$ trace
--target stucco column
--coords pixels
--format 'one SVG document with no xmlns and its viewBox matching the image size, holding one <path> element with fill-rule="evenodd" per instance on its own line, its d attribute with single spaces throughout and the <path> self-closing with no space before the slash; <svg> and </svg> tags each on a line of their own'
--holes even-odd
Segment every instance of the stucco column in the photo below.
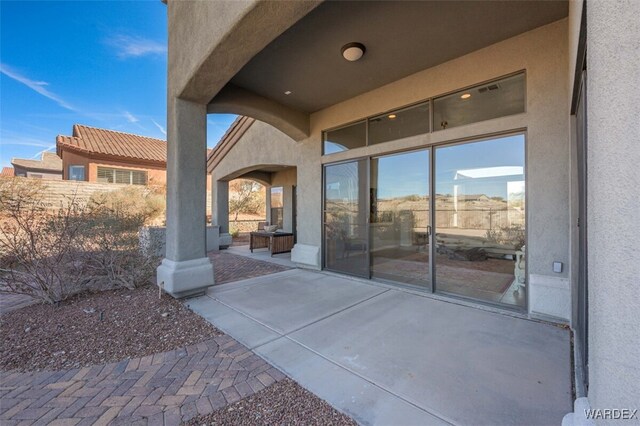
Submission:
<svg viewBox="0 0 640 426">
<path fill-rule="evenodd" d="M 213 208 L 213 216 L 212 221 L 214 225 L 218 225 L 220 228 L 220 234 L 229 233 L 229 182 L 220 180 L 213 183 L 213 198 L 215 205 Z"/>
<path fill-rule="evenodd" d="M 270 226 L 271 224 L 271 186 L 265 185 L 265 210 L 266 208 L 265 215 L 266 221 Z"/>
<path fill-rule="evenodd" d="M 165 290 L 175 297 L 183 297 L 203 292 L 206 288 L 214 284 L 213 267 L 206 255 L 206 234 L 205 230 L 206 196 L 206 106 L 171 97 L 168 102 L 167 185 L 167 200 L 166 219 L 167 223 L 166 242 L 166 256 L 157 270 L 157 283 L 163 283 Z"/>
<path fill-rule="evenodd" d="M 587 7 L 587 190 L 589 329 L 589 401 L 592 409 L 617 408 L 639 409 L 640 396 L 640 312 L 638 308 L 640 296 L 640 265 L 639 261 L 640 229 L 638 225 L 640 174 L 640 101 L 640 2 L 636 0 L 620 1 L 588 1 Z"/>
<path fill-rule="evenodd" d="M 283 185 L 283 230 L 287 232 L 293 232 L 293 185 Z"/>
</svg>

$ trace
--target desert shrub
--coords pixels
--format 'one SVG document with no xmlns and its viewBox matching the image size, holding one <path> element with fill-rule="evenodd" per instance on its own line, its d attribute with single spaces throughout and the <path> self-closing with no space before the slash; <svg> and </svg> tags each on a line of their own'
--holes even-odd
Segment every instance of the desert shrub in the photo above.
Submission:
<svg viewBox="0 0 640 426">
<path fill-rule="evenodd" d="M 521 225 L 512 225 L 493 230 L 488 230 L 485 237 L 486 237 L 488 241 L 500 244 L 513 245 L 519 251 L 525 244 L 525 239 L 526 235 L 524 227 Z"/>
<path fill-rule="evenodd" d="M 82 222 L 77 220 L 81 213 L 78 203 L 72 202 L 65 207 L 52 211 L 45 205 L 44 198 L 46 187 L 42 182 L 34 180 L 5 178 L 0 181 L 0 291 L 23 294 L 51 303 L 62 300 L 68 295 L 77 292 L 82 286 L 81 280 L 82 266 L 77 260 L 80 248 L 77 243 L 77 237 L 81 232 Z"/>
<path fill-rule="evenodd" d="M 230 234 L 232 237 L 233 238 L 238 238 L 240 234 L 240 230 L 237 228 L 231 228 L 230 230 Z"/>
<path fill-rule="evenodd" d="M 92 211 L 99 211 L 104 213 L 106 211 L 118 212 L 119 216 L 130 218 L 142 218 L 145 225 L 148 224 L 164 216 L 166 203 L 162 191 L 143 186 L 131 186 L 120 189 L 114 191 L 94 193 L 90 198 L 88 206 Z"/>
<path fill-rule="evenodd" d="M 49 303 L 59 302 L 74 294 L 87 290 L 99 290 L 123 286 L 132 288 L 149 281 L 160 259 L 141 253 L 138 241 L 138 229 L 151 217 L 157 214 L 158 209 L 151 202 L 127 199 L 135 194 L 127 188 L 105 197 L 98 195 L 87 203 L 80 203 L 73 197 L 57 209 L 52 210 L 43 202 L 46 186 L 39 181 L 28 179 L 1 179 L 0 184 L 0 292 L 25 294 Z"/>
</svg>

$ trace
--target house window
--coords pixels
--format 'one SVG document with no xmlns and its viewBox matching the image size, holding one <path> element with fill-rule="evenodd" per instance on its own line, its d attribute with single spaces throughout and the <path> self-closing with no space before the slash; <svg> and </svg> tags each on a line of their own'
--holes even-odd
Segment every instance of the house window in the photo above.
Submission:
<svg viewBox="0 0 640 426">
<path fill-rule="evenodd" d="M 434 99 L 433 130 L 442 130 L 463 125 L 501 117 L 525 112 L 525 74 L 522 73 L 480 85 Z"/>
<path fill-rule="evenodd" d="M 339 129 L 328 131 L 324 133 L 323 154 L 328 154 L 345 151 L 351 149 L 366 146 L 366 121 L 362 121 L 357 123 L 346 126 Z"/>
<path fill-rule="evenodd" d="M 524 71 L 516 74 L 498 79 L 449 94 L 425 100 L 418 104 L 398 109 L 374 116 L 358 122 L 323 132 L 323 155 L 341 152 L 356 148 L 363 147 L 469 124 L 525 112 L 526 79 Z"/>
<path fill-rule="evenodd" d="M 271 225 L 278 225 L 278 229 L 283 229 L 283 187 L 271 187 Z"/>
<path fill-rule="evenodd" d="M 84 181 L 85 179 L 85 166 L 81 165 L 70 165 L 69 168 L 69 175 L 68 180 Z"/>
<path fill-rule="evenodd" d="M 147 185 L 147 172 L 145 171 L 121 169 L 102 167 L 97 167 L 97 181 L 104 183 L 130 184 L 135 185 Z"/>
<path fill-rule="evenodd" d="M 368 119 L 368 141 L 370 145 L 386 142 L 427 133 L 430 131 L 429 126 L 429 102 L 425 102 L 418 105 L 390 112 Z"/>
</svg>

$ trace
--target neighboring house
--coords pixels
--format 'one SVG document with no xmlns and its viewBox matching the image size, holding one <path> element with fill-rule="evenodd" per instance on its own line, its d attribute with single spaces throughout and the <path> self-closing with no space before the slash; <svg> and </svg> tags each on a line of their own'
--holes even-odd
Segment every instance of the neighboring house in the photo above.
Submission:
<svg viewBox="0 0 640 426">
<path fill-rule="evenodd" d="M 640 328 L 637 247 L 640 235 L 635 213 L 639 209 L 638 186 L 640 93 L 638 52 L 640 1 L 412 2 L 183 2 L 169 0 L 168 151 L 167 247 L 165 260 L 158 269 L 158 281 L 177 298 L 194 294 L 213 284 L 212 265 L 205 252 L 204 183 L 198 180 L 207 167 L 200 160 L 206 145 L 206 114 L 231 113 L 251 117 L 238 120 L 208 162 L 214 181 L 214 219 L 225 231 L 229 178 L 246 177 L 270 183 L 285 169 L 292 174 L 286 184 L 297 189 L 288 226 L 298 236 L 291 258 L 297 265 L 383 281 L 457 303 L 484 305 L 519 316 L 568 324 L 573 332 L 575 394 L 596 409 L 635 408 L 640 400 Z M 487 270 L 472 267 L 488 257 Z M 586 415 L 577 411 L 567 424 Z"/>
<path fill-rule="evenodd" d="M 56 152 L 62 159 L 63 179 L 93 182 L 134 184 L 139 185 L 164 185 L 166 181 L 166 141 L 137 135 L 75 124 L 71 136 L 59 135 L 56 139 Z"/>
<path fill-rule="evenodd" d="M 58 135 L 56 139 L 56 150 L 62 161 L 63 179 L 93 182 L 141 185 L 153 185 L 164 186 L 166 182 L 166 170 L 167 148 L 166 141 L 139 135 L 75 124 L 71 136 Z"/>
<path fill-rule="evenodd" d="M 0 172 L 0 176 L 5 177 L 14 177 L 15 175 L 13 167 L 3 167 L 1 171 Z"/>
<path fill-rule="evenodd" d="M 11 163 L 14 169 L 14 175 L 20 177 L 26 177 L 57 180 L 62 179 L 63 166 L 61 158 L 54 153 L 47 152 L 43 152 L 40 160 L 24 159 L 16 158 L 12 159 Z"/>
</svg>

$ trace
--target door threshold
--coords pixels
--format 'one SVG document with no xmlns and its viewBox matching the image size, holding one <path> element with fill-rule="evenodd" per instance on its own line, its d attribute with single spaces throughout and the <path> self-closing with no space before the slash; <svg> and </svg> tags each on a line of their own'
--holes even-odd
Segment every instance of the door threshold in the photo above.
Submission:
<svg viewBox="0 0 640 426">
<path fill-rule="evenodd" d="M 383 288 L 395 290 L 421 297 L 424 297 L 444 302 L 481 310 L 511 317 L 542 323 L 546 323 L 557 326 L 559 324 L 529 315 L 526 311 L 516 309 L 500 305 L 498 306 L 491 304 L 471 300 L 453 295 L 445 295 L 431 292 L 406 285 L 399 284 L 377 279 L 369 279 L 352 275 L 338 273 L 327 270 L 318 271 L 324 274 L 351 280 L 365 284 Z"/>
</svg>

